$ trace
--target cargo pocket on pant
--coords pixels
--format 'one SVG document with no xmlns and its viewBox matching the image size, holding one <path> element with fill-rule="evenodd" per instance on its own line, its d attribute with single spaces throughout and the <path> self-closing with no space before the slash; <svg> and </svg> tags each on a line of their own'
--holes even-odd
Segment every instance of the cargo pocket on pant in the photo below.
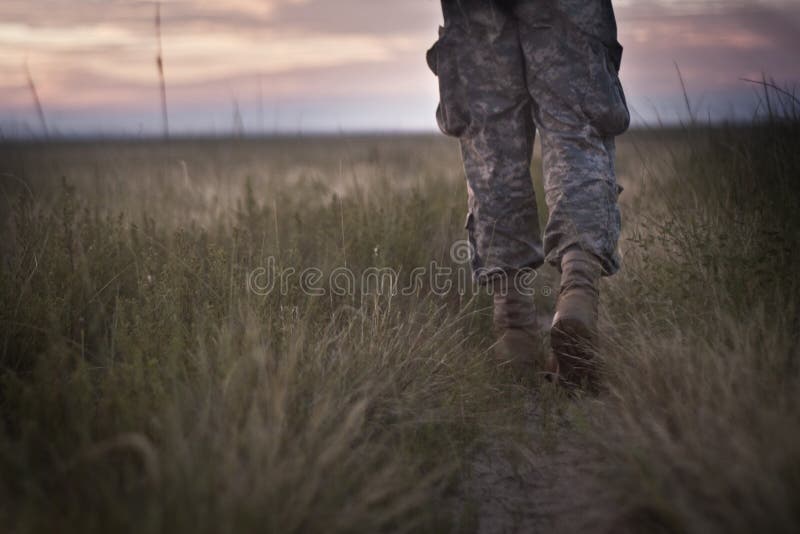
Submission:
<svg viewBox="0 0 800 534">
<path fill-rule="evenodd" d="M 436 111 L 437 122 L 440 129 L 444 134 L 455 137 L 459 137 L 465 133 L 470 123 L 470 117 L 465 85 L 462 82 L 459 72 L 459 53 L 463 46 L 459 47 L 458 38 L 459 29 L 454 26 L 449 27 L 440 27 L 438 41 L 426 52 L 426 59 L 429 67 L 438 78 L 439 86 L 440 101 Z"/>
<path fill-rule="evenodd" d="M 599 41 L 591 43 L 595 52 L 594 64 L 590 68 L 593 79 L 593 87 L 583 106 L 584 111 L 593 126 L 602 134 L 608 136 L 616 136 L 622 134 L 628 129 L 630 122 L 630 115 L 623 89 L 618 75 L 616 63 L 609 48 Z"/>
</svg>

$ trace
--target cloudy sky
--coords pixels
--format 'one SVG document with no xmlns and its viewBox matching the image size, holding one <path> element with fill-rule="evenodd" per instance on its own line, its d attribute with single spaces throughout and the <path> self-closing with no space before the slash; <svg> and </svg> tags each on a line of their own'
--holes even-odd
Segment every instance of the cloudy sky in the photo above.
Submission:
<svg viewBox="0 0 800 534">
<path fill-rule="evenodd" d="M 441 16 L 438 0 L 164 0 L 162 6 L 164 54 L 171 124 L 174 131 L 230 133 L 237 108 L 248 132 L 270 132 L 435 129 L 436 82 L 424 62 L 424 52 L 435 39 Z M 161 127 L 155 61 L 154 2 L 123 0 L 1 0 L 0 13 L 0 126 L 6 136 L 38 128 L 25 71 L 26 62 L 38 89 L 51 128 L 62 133 L 155 133 Z M 785 85 L 800 82 L 800 0 L 616 0 L 615 7 L 625 53 L 622 76 L 638 121 L 673 120 L 681 113 L 682 98 L 674 64 L 678 64 L 699 114 L 717 117 L 752 113 L 753 88 L 740 78 L 760 78 L 763 71 Z"/>
</svg>

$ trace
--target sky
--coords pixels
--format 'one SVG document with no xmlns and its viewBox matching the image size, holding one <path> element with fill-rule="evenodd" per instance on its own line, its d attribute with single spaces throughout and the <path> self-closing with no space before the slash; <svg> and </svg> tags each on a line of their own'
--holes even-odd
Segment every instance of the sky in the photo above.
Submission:
<svg viewBox="0 0 800 534">
<path fill-rule="evenodd" d="M 164 0 L 161 7 L 164 60 L 171 132 L 227 135 L 243 124 L 245 133 L 298 133 L 352 131 L 410 131 L 435 129 L 436 80 L 425 64 L 424 53 L 435 40 L 442 18 L 438 0 Z M 35 83 L 51 133 L 66 135 L 108 134 L 153 135 L 161 130 L 154 22 L 155 2 L 123 0 L 1 0 L 0 5 L 0 125 L 2 136 L 37 135 L 40 129 L 25 66 Z M 679 67 L 696 113 L 705 118 L 743 118 L 753 114 L 755 87 L 741 78 L 761 78 L 763 73 L 789 88 L 800 81 L 800 0 L 618 0 L 614 2 L 621 42 L 625 48 L 621 77 L 637 123 L 672 122 L 686 115 L 676 63 Z"/>
</svg>

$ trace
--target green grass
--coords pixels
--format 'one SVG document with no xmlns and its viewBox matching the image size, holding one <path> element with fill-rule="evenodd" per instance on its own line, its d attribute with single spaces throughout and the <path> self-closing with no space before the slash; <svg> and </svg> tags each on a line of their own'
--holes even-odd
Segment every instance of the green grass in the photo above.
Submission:
<svg viewBox="0 0 800 534">
<path fill-rule="evenodd" d="M 633 132 L 619 141 L 619 174 L 624 186 L 623 270 L 602 284 L 606 392 L 597 399 L 569 400 L 492 366 L 489 299 L 471 292 L 436 295 L 426 283 L 410 295 L 308 297 L 296 285 L 263 297 L 247 289 L 248 274 L 274 257 L 279 269 L 317 267 L 326 275 L 337 268 L 392 267 L 405 282 L 413 269 L 435 261 L 455 268 L 450 282 L 462 274 L 449 257 L 450 245 L 463 237 L 465 194 L 457 145 L 434 136 L 309 138 L 256 141 L 204 141 L 24 144 L 0 146 L 4 193 L 0 328 L 0 525 L 12 532 L 200 532 L 297 532 L 468 531 L 477 527 L 479 508 L 462 489 L 475 453 L 497 439 L 527 452 L 514 460 L 546 455 L 562 424 L 585 438 L 585 453 L 600 460 L 574 488 L 603 488 L 580 513 L 616 530 L 680 532 L 794 532 L 800 524 L 799 290 L 800 218 L 796 180 L 800 167 L 800 129 L 796 120 L 774 120 L 752 125 Z M 544 424 L 530 426 L 530 400 L 545 406 Z M 540 287 L 555 287 L 557 275 L 545 267 Z M 542 309 L 552 308 L 553 295 L 536 297 Z"/>
<path fill-rule="evenodd" d="M 689 131 L 689 150 L 673 163 L 672 172 L 652 180 L 652 198 L 628 216 L 629 222 L 624 271 L 606 284 L 607 358 L 610 396 L 598 412 L 596 435 L 609 459 L 609 484 L 634 518 L 669 532 L 793 532 L 800 522 L 800 411 L 796 401 L 800 392 L 798 360 L 800 356 L 800 288 L 796 274 L 800 265 L 800 217 L 796 179 L 800 168 L 800 128 L 797 123 L 775 120 L 762 125 Z"/>
</svg>

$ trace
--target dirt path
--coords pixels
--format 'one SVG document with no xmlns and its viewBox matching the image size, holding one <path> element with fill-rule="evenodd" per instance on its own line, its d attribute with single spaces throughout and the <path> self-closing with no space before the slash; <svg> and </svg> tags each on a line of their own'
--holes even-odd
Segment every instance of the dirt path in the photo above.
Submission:
<svg viewBox="0 0 800 534">
<path fill-rule="evenodd" d="M 477 523 L 476 531 L 482 534 L 509 533 L 599 533 L 608 531 L 611 514 L 597 512 L 605 508 L 599 505 L 603 497 L 598 488 L 592 488 L 594 478 L 590 474 L 600 461 L 569 422 L 566 416 L 556 415 L 547 420 L 535 397 L 530 404 L 528 419 L 529 429 L 534 441 L 530 449 L 516 450 L 499 439 L 488 444 L 471 462 L 471 475 L 463 487 L 465 500 L 473 507 L 472 513 Z"/>
</svg>

